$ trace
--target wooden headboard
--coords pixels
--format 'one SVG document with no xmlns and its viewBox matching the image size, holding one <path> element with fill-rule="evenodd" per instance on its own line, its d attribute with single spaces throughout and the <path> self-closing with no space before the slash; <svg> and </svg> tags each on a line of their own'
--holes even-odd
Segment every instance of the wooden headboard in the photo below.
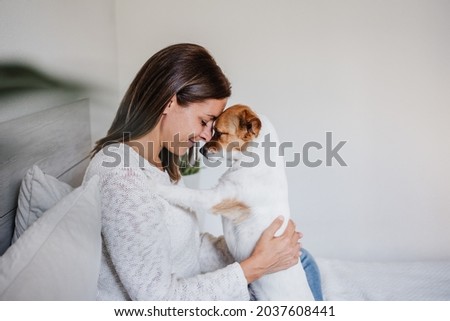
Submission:
<svg viewBox="0 0 450 321">
<path fill-rule="evenodd" d="M 0 123 L 0 256 L 4 253 L 10 244 L 14 229 L 14 223 L 18 197 L 21 181 L 28 169 L 34 164 L 38 165 L 43 171 L 75 187 L 81 183 L 85 169 L 89 161 L 89 154 L 91 147 L 89 112 L 89 104 L 87 98 L 72 103 L 47 109 L 36 113 Z"/>
</svg>

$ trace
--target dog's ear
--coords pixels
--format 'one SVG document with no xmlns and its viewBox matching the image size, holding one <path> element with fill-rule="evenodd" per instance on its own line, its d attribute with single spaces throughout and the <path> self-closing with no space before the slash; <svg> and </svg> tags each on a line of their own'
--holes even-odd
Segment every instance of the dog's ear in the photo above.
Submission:
<svg viewBox="0 0 450 321">
<path fill-rule="evenodd" d="M 241 113 L 240 118 L 240 127 L 246 131 L 243 138 L 245 141 L 249 141 L 258 136 L 262 125 L 260 120 L 258 116 L 249 108 L 245 108 Z"/>
</svg>

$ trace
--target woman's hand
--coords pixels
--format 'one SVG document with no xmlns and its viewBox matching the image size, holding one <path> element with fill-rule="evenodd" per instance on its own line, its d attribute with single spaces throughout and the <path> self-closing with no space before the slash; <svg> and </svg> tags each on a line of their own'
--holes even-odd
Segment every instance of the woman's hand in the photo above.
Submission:
<svg viewBox="0 0 450 321">
<path fill-rule="evenodd" d="M 283 234 L 277 237 L 274 236 L 276 232 L 283 224 L 283 218 L 279 217 L 263 232 L 255 247 L 251 256 L 240 263 L 248 283 L 255 281 L 264 275 L 287 269 L 297 264 L 300 256 L 301 243 L 298 242 L 302 235 L 300 232 L 296 232 L 294 222 L 290 220 Z"/>
</svg>

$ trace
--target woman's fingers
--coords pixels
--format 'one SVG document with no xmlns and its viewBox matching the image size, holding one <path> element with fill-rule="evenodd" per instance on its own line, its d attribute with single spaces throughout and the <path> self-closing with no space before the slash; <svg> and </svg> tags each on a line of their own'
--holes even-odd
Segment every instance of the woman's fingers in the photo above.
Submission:
<svg viewBox="0 0 450 321">
<path fill-rule="evenodd" d="M 295 225 L 293 221 L 291 220 L 289 220 L 288 224 L 285 231 L 284 232 L 282 236 L 290 239 L 293 235 L 295 232 Z"/>
<path fill-rule="evenodd" d="M 302 235 L 300 232 L 296 232 L 292 235 L 291 240 L 291 244 L 294 245 L 298 243 L 299 243 L 300 239 L 301 239 Z"/>
<path fill-rule="evenodd" d="M 263 233 L 263 237 L 264 236 L 272 238 L 280 227 L 281 227 L 284 221 L 284 217 L 282 216 L 280 216 L 276 218 Z"/>
<path fill-rule="evenodd" d="M 301 252 L 301 245 L 300 240 L 303 236 L 301 232 L 295 231 L 296 227 L 293 221 L 289 220 L 286 228 L 282 235 L 275 237 L 276 232 L 280 229 L 284 221 L 282 215 L 271 223 L 266 229 L 257 243 L 251 257 L 240 263 L 243 267 L 245 276 L 249 282 L 262 276 L 263 275 L 287 269 L 299 263 Z"/>
</svg>

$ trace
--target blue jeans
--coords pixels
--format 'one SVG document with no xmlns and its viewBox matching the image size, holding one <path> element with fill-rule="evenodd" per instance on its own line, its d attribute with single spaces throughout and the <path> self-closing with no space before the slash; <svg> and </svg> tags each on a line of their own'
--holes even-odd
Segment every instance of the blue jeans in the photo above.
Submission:
<svg viewBox="0 0 450 321">
<path fill-rule="evenodd" d="M 322 292 L 321 283 L 320 272 L 317 264 L 312 255 L 306 250 L 302 247 L 302 253 L 300 257 L 300 260 L 305 272 L 308 283 L 314 298 L 317 301 L 323 301 L 323 296 Z M 257 299 L 251 289 L 249 285 L 250 298 L 251 302 Z"/>
<path fill-rule="evenodd" d="M 321 283 L 320 272 L 317 264 L 312 255 L 306 250 L 302 247 L 302 255 L 300 256 L 300 260 L 305 272 L 308 283 L 314 298 L 317 301 L 323 301 L 323 297 Z"/>
</svg>

